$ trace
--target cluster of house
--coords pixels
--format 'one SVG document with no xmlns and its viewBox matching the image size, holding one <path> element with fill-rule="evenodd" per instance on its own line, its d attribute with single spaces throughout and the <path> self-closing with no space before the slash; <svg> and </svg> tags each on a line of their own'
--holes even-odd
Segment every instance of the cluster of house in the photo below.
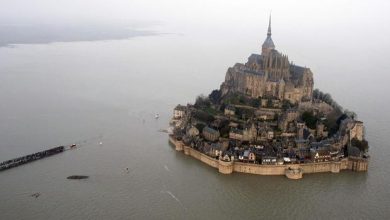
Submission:
<svg viewBox="0 0 390 220">
<path fill-rule="evenodd" d="M 192 113 L 195 107 L 191 105 L 184 106 L 178 105 L 174 110 L 174 115 L 171 122 L 174 127 L 172 135 L 177 139 L 182 140 L 184 144 L 212 157 L 227 161 L 231 160 L 251 163 L 264 164 L 276 164 L 297 163 L 320 162 L 339 160 L 345 156 L 345 146 L 354 138 L 359 140 L 363 140 L 364 131 L 362 122 L 347 118 L 341 122 L 339 132 L 330 138 L 323 123 L 318 121 L 315 129 L 308 128 L 304 122 L 300 120 L 300 115 L 298 109 L 291 109 L 284 111 L 280 109 L 274 109 L 260 108 L 256 113 L 256 118 L 245 121 L 239 120 L 235 117 L 236 107 L 231 105 L 224 108 L 224 112 L 214 118 L 216 119 L 208 124 L 199 121 L 192 117 Z M 353 150 L 347 154 L 359 154 L 361 151 Z M 278 118 L 274 117 L 278 114 Z"/>
</svg>

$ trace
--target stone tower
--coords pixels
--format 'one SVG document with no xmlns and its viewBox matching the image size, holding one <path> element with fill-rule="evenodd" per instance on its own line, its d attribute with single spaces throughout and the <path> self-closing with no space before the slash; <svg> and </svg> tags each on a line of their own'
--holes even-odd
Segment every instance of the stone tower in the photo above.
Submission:
<svg viewBox="0 0 390 220">
<path fill-rule="evenodd" d="M 269 18 L 269 23 L 268 28 L 267 37 L 262 46 L 262 54 L 263 56 L 267 56 L 271 51 L 275 49 L 275 46 L 273 41 L 271 37 L 272 33 L 271 32 L 271 14 Z"/>
</svg>

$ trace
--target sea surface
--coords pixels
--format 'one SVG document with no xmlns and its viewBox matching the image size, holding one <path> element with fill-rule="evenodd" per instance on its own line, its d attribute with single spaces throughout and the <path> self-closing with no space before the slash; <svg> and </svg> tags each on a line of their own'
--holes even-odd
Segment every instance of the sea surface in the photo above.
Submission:
<svg viewBox="0 0 390 220">
<path fill-rule="evenodd" d="M 179 152 L 169 145 L 167 134 L 158 130 L 167 128 L 175 106 L 194 101 L 198 94 L 207 94 L 219 87 L 224 78 L 227 68 L 237 62 L 245 62 L 250 53 L 258 53 L 266 34 L 260 30 L 255 34 L 231 33 L 227 34 L 214 32 L 210 35 L 190 32 L 133 36 L 126 39 L 97 39 L 90 41 L 52 42 L 44 43 L 34 41 L 0 47 L 0 162 L 9 159 L 61 145 L 77 144 L 78 148 L 0 173 L 0 219 L 388 219 L 390 215 L 390 180 L 389 115 L 390 109 L 389 64 L 385 62 L 384 51 L 372 48 L 381 46 L 390 51 L 389 45 L 369 45 L 360 49 L 346 42 L 337 53 L 337 47 L 312 41 L 303 43 L 298 37 L 281 36 L 273 38 L 277 48 L 287 54 L 294 63 L 310 67 L 314 73 L 315 87 L 330 93 L 342 106 L 355 111 L 366 126 L 366 137 L 370 144 L 371 159 L 368 172 L 361 173 L 346 171 L 336 174 L 308 174 L 298 181 L 290 180 L 283 176 L 261 176 L 235 173 L 231 175 L 218 174 L 217 170 Z M 89 175 L 89 180 L 66 180 L 68 175 Z M 31 197 L 35 192 L 40 194 L 39 198 Z M 154 119 L 157 112 L 161 118 Z"/>
</svg>

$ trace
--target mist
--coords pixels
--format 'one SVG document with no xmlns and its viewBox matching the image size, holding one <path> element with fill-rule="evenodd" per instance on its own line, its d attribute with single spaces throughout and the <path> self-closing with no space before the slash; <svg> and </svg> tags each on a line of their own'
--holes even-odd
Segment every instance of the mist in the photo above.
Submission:
<svg viewBox="0 0 390 220">
<path fill-rule="evenodd" d="M 170 0 L 166 1 L 136 0 L 129 1 L 121 0 L 113 1 L 93 0 L 61 0 L 57 1 L 45 0 L 2 0 L 0 10 L 0 46 L 23 44 L 79 41 L 91 41 L 124 39 L 141 36 L 171 34 L 182 36 L 183 42 L 182 47 L 190 48 L 196 47 L 210 56 L 210 60 L 221 60 L 221 55 L 230 62 L 219 63 L 221 70 L 233 65 L 230 61 L 245 62 L 250 53 L 259 53 L 265 34 L 268 23 L 268 17 L 272 12 L 272 28 L 274 41 L 278 50 L 289 55 L 289 59 L 295 63 L 311 68 L 315 75 L 315 87 L 328 92 L 342 93 L 342 90 L 334 92 L 334 82 L 353 83 L 360 89 L 373 84 L 372 91 L 378 96 L 382 94 L 390 78 L 389 73 L 390 65 L 387 61 L 390 44 L 388 40 L 390 33 L 390 15 L 387 11 L 390 5 L 389 1 L 314 1 L 310 0 L 298 1 L 253 1 L 249 0 L 239 1 L 188 1 Z M 192 65 L 212 65 L 205 63 L 200 63 L 194 60 Z M 218 73 L 223 79 L 224 70 Z M 346 100 L 347 96 L 338 98 Z"/>
<path fill-rule="evenodd" d="M 281 215 L 285 218 L 311 219 L 325 218 L 385 218 L 389 215 L 388 171 L 390 107 L 388 101 L 390 74 L 390 64 L 387 60 L 390 49 L 390 1 L 380 0 L 367 1 L 337 0 L 326 1 L 312 0 L 289 1 L 273 0 L 169 0 L 163 1 L 137 0 L 0 0 L 0 162 L 47 149 L 51 147 L 77 143 L 84 147 L 2 173 L 0 180 L 0 197 L 5 199 L 0 207 L 2 219 L 50 219 L 54 218 L 107 219 L 129 218 L 152 219 L 206 219 L 241 218 L 244 209 L 246 218 Z M 176 152 L 167 142 L 167 134 L 158 131 L 167 128 L 175 106 L 179 104 L 193 103 L 199 94 L 207 95 L 219 87 L 224 80 L 227 69 L 237 63 L 245 63 L 252 53 L 260 54 L 267 33 L 268 19 L 272 13 L 272 37 L 277 50 L 287 55 L 294 64 L 310 68 L 314 76 L 314 87 L 332 95 L 332 99 L 344 108 L 355 112 L 364 123 L 371 157 L 369 173 L 346 172 L 335 175 L 309 175 L 297 185 L 282 177 L 263 177 L 247 175 L 217 175 L 212 169 Z M 75 174 L 91 175 L 86 182 L 67 182 L 66 176 Z M 41 192 L 41 197 L 37 200 L 29 195 Z M 347 209 L 342 205 L 349 201 Z"/>
</svg>

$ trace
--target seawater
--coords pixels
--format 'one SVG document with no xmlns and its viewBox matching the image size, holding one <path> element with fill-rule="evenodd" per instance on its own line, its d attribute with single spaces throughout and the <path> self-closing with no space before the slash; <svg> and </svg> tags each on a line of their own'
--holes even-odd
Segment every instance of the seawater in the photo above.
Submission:
<svg viewBox="0 0 390 220">
<path fill-rule="evenodd" d="M 209 93 L 223 82 L 227 68 L 237 62 L 245 62 L 250 53 L 259 52 L 260 42 L 246 41 L 239 43 L 231 39 L 222 40 L 215 38 L 205 39 L 187 35 L 161 35 L 132 38 L 127 40 L 20 45 L 0 48 L 0 161 L 5 160 L 61 145 L 77 143 L 79 148 L 0 173 L 0 219 L 233 219 L 291 218 L 296 219 L 384 219 L 390 217 L 389 167 L 389 115 L 390 107 L 387 96 L 390 91 L 384 81 L 388 76 L 388 63 L 381 66 L 366 64 L 357 68 L 349 66 L 346 58 L 340 59 L 333 58 L 329 51 L 299 50 L 277 48 L 297 59 L 295 63 L 310 66 L 315 76 L 315 87 L 330 93 L 341 105 L 357 112 L 360 120 L 364 121 L 370 146 L 371 159 L 369 172 L 358 173 L 347 171 L 336 174 L 329 173 L 306 175 L 301 180 L 293 181 L 283 176 L 263 176 L 235 173 L 231 175 L 220 174 L 214 169 L 173 149 L 168 143 L 168 135 L 157 130 L 167 128 L 175 105 L 194 101 L 197 95 Z M 89 175 L 89 179 L 80 181 L 66 180 L 68 175 Z M 351 58 L 355 63 L 365 59 L 357 54 Z M 29 196 L 35 193 L 41 193 L 38 198 Z M 160 115 L 159 119 L 153 118 L 156 113 Z"/>
</svg>

